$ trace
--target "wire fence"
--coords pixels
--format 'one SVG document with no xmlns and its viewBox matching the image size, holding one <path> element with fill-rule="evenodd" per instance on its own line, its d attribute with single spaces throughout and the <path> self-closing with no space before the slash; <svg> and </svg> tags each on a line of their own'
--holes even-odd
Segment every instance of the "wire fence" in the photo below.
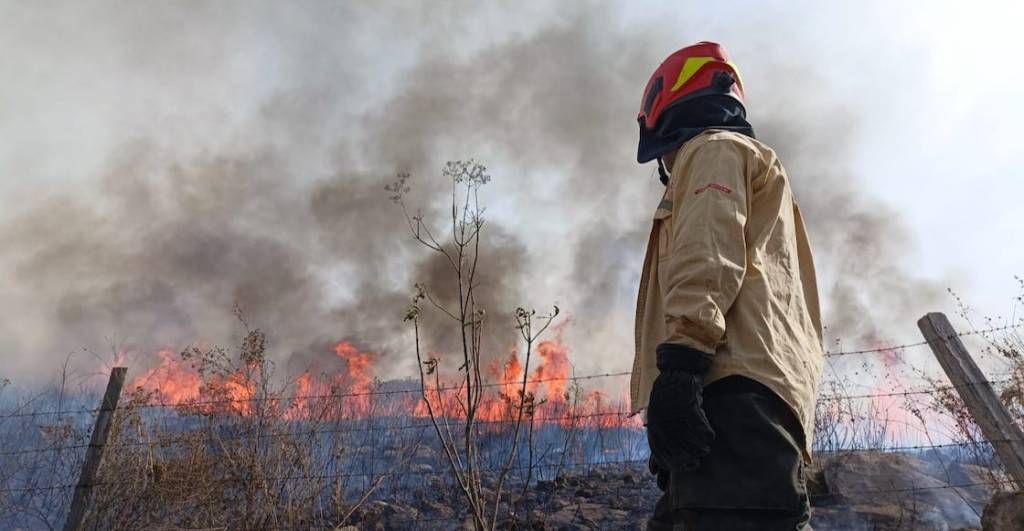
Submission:
<svg viewBox="0 0 1024 531">
<path fill-rule="evenodd" d="M 150 408 L 168 408 L 214 406 L 235 403 L 250 403 L 267 402 L 282 403 L 292 401 L 337 399 L 399 395 L 422 394 L 423 390 L 419 388 L 408 389 L 387 389 L 359 392 L 329 393 L 272 397 L 230 397 L 211 400 L 189 400 L 173 402 L 152 401 L 135 407 Z M 491 382 L 484 382 L 477 387 L 484 388 L 503 388 L 524 384 L 534 385 L 542 383 L 570 381 L 575 382 L 614 377 L 630 376 L 631 372 L 622 371 L 579 376 L 571 376 Z M 928 345 L 929 341 L 921 341 L 896 345 L 848 351 L 826 351 L 824 355 L 828 358 L 869 354 L 886 354 L 900 352 L 910 348 Z M 19 412 L 0 414 L 0 421 L 7 419 L 53 415 L 55 416 L 97 413 L 99 408 L 82 408 L 80 409 Z M 1023 323 L 957 333 L 940 339 L 947 340 L 956 337 L 964 337 L 988 334 L 1024 327 Z M 426 388 L 428 393 L 445 392 L 459 392 L 465 389 L 464 384 Z M 997 380 L 985 383 L 1003 383 Z M 864 395 L 868 397 L 885 395 Z"/>
<path fill-rule="evenodd" d="M 260 404 L 287 407 L 297 404 L 324 401 L 340 402 L 360 398 L 375 400 L 403 396 L 421 400 L 426 396 L 465 392 L 465 385 L 442 385 L 425 389 L 417 387 L 271 396 L 224 397 L 170 401 L 153 400 L 117 406 L 119 411 L 138 413 L 143 410 L 170 411 L 168 418 L 239 413 L 232 410 L 200 409 L 241 404 Z M 304 427 L 301 419 L 276 426 L 294 428 L 217 433 L 209 442 L 289 440 L 299 437 L 313 438 L 359 434 L 392 434 L 403 432 L 464 429 L 469 423 L 465 418 L 444 418 L 442 424 L 429 421 L 421 414 L 407 414 L 397 421 L 381 422 L 373 417 L 335 420 L 325 425 Z M 556 414 L 529 414 L 521 425 L 601 430 L 615 429 L 633 432 L 631 441 L 645 442 L 640 421 L 633 413 L 621 407 L 617 410 L 591 411 L 562 410 Z M 543 473 L 552 469 L 567 473 L 600 467 L 621 467 L 642 470 L 647 462 L 646 456 L 615 459 L 595 455 L 588 459 L 552 463 L 532 460 L 524 464 L 481 468 L 482 473 Z M 935 396 L 975 385 L 1005 386 L 1020 381 L 1017 377 L 1001 373 L 998 378 L 961 385 L 931 385 L 921 388 L 856 394 L 844 392 L 819 396 L 818 403 L 824 405 L 852 401 Z M 439 477 L 447 474 L 433 469 L 417 470 L 400 467 L 383 471 L 335 472 L 320 474 L 292 474 L 263 476 L 258 479 L 265 484 L 297 482 L 330 482 L 353 479 L 376 480 L 390 478 Z M 920 452 L 983 447 L 990 453 L 992 444 L 1018 440 L 975 440 L 917 444 L 847 445 L 843 447 L 818 450 L 823 455 L 855 451 Z M 122 437 L 106 445 L 107 450 L 170 448 L 203 442 L 185 428 L 180 436 L 145 437 L 144 429 L 136 439 Z M 630 372 L 609 372 L 598 374 L 485 382 L 478 387 L 489 389 L 508 390 L 554 382 L 573 383 L 630 376 Z M 895 494 L 920 491 L 982 487 L 989 489 L 1003 488 L 1011 482 L 994 476 L 990 482 L 949 482 L 941 486 L 930 485 L 846 492 L 842 494 Z M 84 443 L 65 443 L 1 450 L 0 458 L 9 460 L 28 456 L 70 453 L 77 455 L 90 446 Z M 25 410 L 29 405 L 0 415 L 0 423 L 34 418 L 94 415 L 99 408 L 60 408 L 49 410 Z M 11 485 L 9 476 L 0 478 L 0 502 L 13 495 L 24 496 L 49 491 L 68 491 L 76 486 L 69 482 Z M 907 349 L 928 345 L 928 340 L 878 348 L 826 352 L 828 358 L 859 355 L 900 353 Z M 477 428 L 502 430 L 514 425 L 514 420 L 487 418 L 472 421 Z M 392 523 L 420 524 L 434 522 L 465 520 L 466 514 L 451 516 L 393 520 Z M 1020 328 L 1022 323 L 958 333 L 958 337 L 989 334 Z M 120 481 L 104 480 L 91 484 L 93 488 L 115 488 L 139 484 L 138 478 Z M 224 477 L 212 481 L 227 483 L 247 482 L 253 478 Z M 173 485 L 174 479 L 163 479 L 164 487 Z M 835 493 L 823 493 L 815 496 L 831 496 Z"/>
<path fill-rule="evenodd" d="M 433 425 L 430 421 L 397 425 L 341 426 L 256 434 L 218 435 L 223 439 L 268 439 L 310 435 L 431 429 Z M 958 385 L 941 385 L 923 389 L 890 392 L 859 394 L 839 394 L 823 395 L 818 398 L 818 404 L 836 403 L 841 401 L 933 395 L 947 391 L 980 385 L 1000 385 L 1015 381 L 1013 377 Z M 525 419 L 526 423 L 544 424 L 549 423 L 585 423 L 591 419 L 617 419 L 621 422 L 613 425 L 620 426 L 622 422 L 638 416 L 627 411 L 602 411 L 581 413 L 558 416 L 532 416 Z M 299 395 L 274 400 L 284 402 L 331 398 L 338 399 L 386 394 L 420 393 L 419 389 L 398 391 L 319 395 Z M 67 445 L 0 451 L 0 456 L 8 456 L 88 448 L 88 444 Z M 163 445 L 192 442 L 193 438 L 183 438 L 111 443 L 106 448 L 138 447 L 159 444 Z M 143 408 L 162 407 L 175 409 L 190 408 L 201 405 L 221 404 L 225 401 L 181 401 L 156 406 L 152 404 L 141 404 L 133 407 Z M 882 448 L 855 448 L 859 450 L 885 450 L 896 451 L 961 446 L 965 443 L 934 445 L 893 446 Z M 573 381 L 598 377 L 628 376 L 630 373 L 610 373 L 596 376 L 539 379 L 528 382 Z M 473 424 L 480 427 L 509 425 L 513 420 L 476 419 Z M 466 424 L 464 420 L 454 419 L 448 422 L 450 427 L 460 427 Z M 242 399 L 233 399 L 228 402 L 246 402 Z M 20 418 L 33 416 L 30 414 L 21 414 Z M 270 399 L 254 399 L 250 401 L 266 401 Z"/>
</svg>

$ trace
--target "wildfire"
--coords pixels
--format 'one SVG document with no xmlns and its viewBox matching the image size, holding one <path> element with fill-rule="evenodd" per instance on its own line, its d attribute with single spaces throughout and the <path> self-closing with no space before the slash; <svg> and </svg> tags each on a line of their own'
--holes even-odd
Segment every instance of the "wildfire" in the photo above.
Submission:
<svg viewBox="0 0 1024 531">
<path fill-rule="evenodd" d="M 292 420 L 311 419 L 363 419 L 386 416 L 424 418 L 429 413 L 417 383 L 401 382 L 401 389 L 395 390 L 375 377 L 379 358 L 374 352 L 364 351 L 348 340 L 334 344 L 333 351 L 340 366 L 333 372 L 316 376 L 307 371 L 297 377 L 286 393 L 265 397 L 257 393 L 259 386 L 252 367 L 243 367 L 230 371 L 199 371 L 168 350 L 158 352 L 161 363 L 130 383 L 129 388 L 150 392 L 159 403 L 174 404 L 185 411 L 195 413 L 252 415 L 255 407 L 263 407 Z M 585 390 L 572 380 L 568 346 L 557 339 L 539 342 L 526 375 L 524 361 L 515 347 L 504 361 L 491 364 L 477 395 L 475 417 L 478 422 L 500 424 L 517 419 L 521 409 L 523 421 L 565 426 L 614 427 L 635 426 L 637 420 L 626 418 L 621 401 L 612 401 L 601 390 Z M 467 416 L 465 381 L 459 378 L 445 378 L 436 373 L 429 376 L 426 395 L 436 415 L 453 420 L 465 420 Z"/>
<path fill-rule="evenodd" d="M 335 353 L 346 362 L 347 370 L 346 378 L 349 382 L 347 386 L 351 393 L 364 393 L 368 392 L 372 383 L 372 363 L 371 358 L 373 354 L 366 352 L 361 352 L 353 345 L 345 340 L 337 344 L 334 348 Z"/>
<path fill-rule="evenodd" d="M 614 403 L 600 390 L 585 390 L 574 383 L 570 373 L 569 350 L 559 339 L 539 342 L 536 354 L 541 360 L 527 376 L 518 351 L 514 347 L 504 364 L 491 364 L 489 375 L 492 382 L 482 395 L 474 418 L 485 423 L 501 423 L 516 420 L 522 407 L 524 421 L 573 427 L 585 426 L 606 428 L 636 426 L 638 421 L 626 417 L 624 407 L 618 407 L 625 402 Z M 467 415 L 464 404 L 465 391 L 457 386 L 442 384 L 442 390 L 434 386 L 428 387 L 427 394 L 435 413 L 450 418 L 465 419 Z M 415 411 L 415 416 L 427 416 L 425 404 L 421 401 Z"/>
<path fill-rule="evenodd" d="M 128 385 L 129 389 L 142 389 L 156 392 L 163 401 L 177 403 L 182 402 L 199 395 L 199 391 L 203 383 L 198 373 L 185 366 L 169 348 L 157 352 L 157 356 L 161 359 L 161 363 L 133 381 Z"/>
<path fill-rule="evenodd" d="M 157 353 L 161 360 L 161 364 L 150 370 L 129 384 L 129 390 L 149 391 L 162 403 L 169 403 L 196 413 L 226 413 L 251 414 L 255 392 L 255 382 L 248 378 L 245 370 L 226 372 L 216 372 L 204 378 L 202 374 L 186 364 L 169 349 L 164 349 Z"/>
</svg>

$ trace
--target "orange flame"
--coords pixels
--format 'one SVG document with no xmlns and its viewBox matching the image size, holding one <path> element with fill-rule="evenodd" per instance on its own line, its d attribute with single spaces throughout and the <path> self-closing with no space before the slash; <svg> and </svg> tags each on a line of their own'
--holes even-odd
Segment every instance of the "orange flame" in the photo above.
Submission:
<svg viewBox="0 0 1024 531">
<path fill-rule="evenodd" d="M 214 374 L 205 379 L 199 373 L 176 358 L 171 350 L 165 349 L 157 353 L 161 360 L 160 365 L 148 371 L 128 385 L 131 390 L 151 391 L 157 401 L 174 405 L 190 412 L 205 414 L 224 413 L 251 414 L 253 405 L 252 399 L 255 395 L 255 384 L 247 377 L 242 369 L 225 374 Z"/>
<path fill-rule="evenodd" d="M 613 401 L 601 390 L 585 390 L 572 381 L 568 347 L 558 339 L 542 341 L 537 346 L 532 370 L 526 376 L 520 354 L 514 347 L 502 364 L 496 361 L 489 366 L 483 387 L 477 389 L 475 417 L 479 422 L 500 424 L 515 420 L 521 412 L 525 422 L 556 424 L 568 427 L 592 427 L 605 428 L 639 426 L 638 420 L 624 416 L 623 400 Z M 365 419 L 384 416 L 428 417 L 427 403 L 419 389 L 410 389 L 407 382 L 400 392 L 379 392 L 382 384 L 375 376 L 376 354 L 362 350 L 349 341 L 340 341 L 332 349 L 343 366 L 318 378 L 307 371 L 298 376 L 293 384 L 294 396 L 289 400 L 275 398 L 267 407 L 291 420 L 316 418 L 341 419 Z M 267 403 L 255 399 L 257 387 L 249 368 L 242 367 L 227 373 L 204 373 L 190 366 L 167 349 L 157 353 L 162 362 L 133 381 L 129 388 L 150 391 L 160 403 L 174 404 L 188 413 L 252 415 L 255 405 Z M 465 381 L 460 378 L 448 382 L 437 373 L 427 377 L 426 394 L 435 414 L 455 420 L 465 420 L 467 416 Z"/>
</svg>

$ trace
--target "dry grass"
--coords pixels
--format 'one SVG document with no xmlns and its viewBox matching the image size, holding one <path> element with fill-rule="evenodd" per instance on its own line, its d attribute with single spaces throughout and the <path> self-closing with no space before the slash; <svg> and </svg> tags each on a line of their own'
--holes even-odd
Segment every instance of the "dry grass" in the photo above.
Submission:
<svg viewBox="0 0 1024 531">
<path fill-rule="evenodd" d="M 96 529 L 243 528 L 251 529 L 337 527 L 349 520 L 362 503 L 382 489 L 395 489 L 388 481 L 405 472 L 420 445 L 423 430 L 389 430 L 388 419 L 355 418 L 337 414 L 345 409 L 337 399 L 325 398 L 304 402 L 302 419 L 293 419 L 290 399 L 283 388 L 274 389 L 265 356 L 265 337 L 260 330 L 248 330 L 234 356 L 221 349 L 190 349 L 181 356 L 195 362 L 206 383 L 196 398 L 173 408 L 153 407 L 160 397 L 138 389 L 123 398 L 113 424 L 86 525 Z M 70 500 L 71 489 L 43 488 L 47 486 L 74 483 L 90 426 L 70 416 L 48 423 L 28 416 L 23 428 L 40 433 L 44 446 L 61 450 L 22 454 L 5 461 L 3 485 L 20 488 L 0 501 L 0 520 L 31 528 L 59 528 Z M 245 375 L 239 383 L 256 392 L 242 415 L 224 382 L 228 375 Z M 23 490 L 25 485 L 42 487 L 37 490 Z"/>
</svg>

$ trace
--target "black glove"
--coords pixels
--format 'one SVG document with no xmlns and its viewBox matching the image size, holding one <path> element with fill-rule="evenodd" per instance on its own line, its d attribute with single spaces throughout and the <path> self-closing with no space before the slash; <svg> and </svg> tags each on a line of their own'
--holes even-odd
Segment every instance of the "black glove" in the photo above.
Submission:
<svg viewBox="0 0 1024 531">
<path fill-rule="evenodd" d="M 652 472 L 676 470 L 695 470 L 699 465 L 699 460 L 710 453 L 710 446 L 715 434 L 709 424 L 702 408 L 703 375 L 710 366 L 712 355 L 692 348 L 676 344 L 662 343 L 657 348 L 657 363 L 660 373 L 654 382 L 649 401 L 647 413 L 647 435 L 651 453 L 650 467 Z"/>
</svg>

